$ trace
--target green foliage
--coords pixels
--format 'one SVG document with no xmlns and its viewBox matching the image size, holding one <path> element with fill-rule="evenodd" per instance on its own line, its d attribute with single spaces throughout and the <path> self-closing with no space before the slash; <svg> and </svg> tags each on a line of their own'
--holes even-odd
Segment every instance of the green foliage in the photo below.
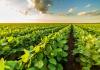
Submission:
<svg viewBox="0 0 100 70">
<path fill-rule="evenodd" d="M 36 67 L 40 69 L 42 68 L 44 64 L 42 60 L 41 60 L 39 62 L 38 60 L 35 64 L 35 68 Z"/>
<path fill-rule="evenodd" d="M 14 26 L 16 25 L 5 26 L 1 26 L 0 28 L 2 28 L 6 27 L 2 32 L 1 30 L 0 37 L 0 51 L 1 51 L 0 55 L 7 55 L 3 57 L 11 60 L 1 59 L 0 61 L 1 65 L 0 63 L 0 70 L 5 70 L 3 69 L 10 70 L 49 70 L 61 70 L 63 69 L 61 63 L 59 62 L 64 61 L 64 59 L 65 57 L 67 61 L 67 52 L 68 48 L 67 44 L 67 40 L 66 36 L 68 36 L 70 29 L 69 31 L 70 26 L 63 25 L 59 24 L 55 25 L 51 26 L 53 25 L 35 25 L 29 24 L 31 25 L 22 25 Z M 17 59 L 19 60 L 14 60 Z M 7 31 L 6 29 L 7 28 Z"/>
<path fill-rule="evenodd" d="M 55 65 L 51 64 L 48 65 L 49 70 L 56 70 L 56 69 Z"/>
<path fill-rule="evenodd" d="M 0 61 L 0 70 L 4 70 L 5 68 L 5 63 L 3 58 L 1 58 Z"/>
<path fill-rule="evenodd" d="M 74 26 L 74 37 L 76 38 L 75 45 L 76 46 L 74 50 L 73 49 L 74 55 L 75 55 L 79 54 L 80 60 L 81 65 L 83 66 L 82 69 L 83 70 L 90 70 L 91 66 L 94 65 L 100 65 L 100 61 L 99 63 L 100 59 L 100 54 L 99 56 L 100 52 L 99 54 L 100 46 L 99 44 L 98 44 L 100 40 L 98 39 L 99 37 L 98 33 L 96 33 L 96 30 L 90 30 L 89 32 L 88 26 L 90 29 L 92 26 L 93 25 L 89 26 L 87 24 L 88 27 L 87 27 L 84 25 L 80 26 L 82 25 L 78 26 Z M 99 33 L 100 35 L 100 32 Z"/>
<path fill-rule="evenodd" d="M 14 70 L 16 68 L 17 62 L 15 61 L 8 61 L 4 64 L 8 66 L 6 67 L 10 67 L 5 69 Z"/>
<path fill-rule="evenodd" d="M 50 58 L 49 61 L 50 63 L 56 65 L 57 63 L 55 59 L 54 58 Z"/>
<path fill-rule="evenodd" d="M 0 54 L 1 56 L 4 55 L 4 58 L 1 58 L 0 61 L 0 70 L 63 70 L 63 66 L 62 66 L 61 62 L 67 62 L 68 52 L 68 40 L 69 34 L 71 27 L 70 25 L 62 24 L 55 24 L 51 25 L 47 24 L 48 25 L 43 24 L 41 25 L 25 24 L 21 25 L 23 24 L 18 25 L 14 24 L 15 25 L 1 25 L 0 28 Z M 90 70 L 91 66 L 94 65 L 100 65 L 100 26 L 98 25 L 85 25 L 81 24 L 83 25 L 72 25 L 73 27 L 73 34 L 75 39 L 74 44 L 75 44 L 75 48 L 73 50 L 73 55 L 75 55 L 79 54 L 79 61 L 83 67 L 82 66 L 82 70 Z M 17 59 L 19 60 L 14 60 Z"/>
</svg>

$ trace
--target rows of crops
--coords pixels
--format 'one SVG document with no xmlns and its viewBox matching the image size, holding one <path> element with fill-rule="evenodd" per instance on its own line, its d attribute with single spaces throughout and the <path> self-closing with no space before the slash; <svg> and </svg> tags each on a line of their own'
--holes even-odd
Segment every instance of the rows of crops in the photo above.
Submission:
<svg viewBox="0 0 100 70">
<path fill-rule="evenodd" d="M 79 62 L 81 63 L 82 67 L 83 70 L 90 70 L 93 65 L 97 65 L 100 66 L 100 25 L 99 24 L 97 25 L 86 25 L 74 26 L 74 35 L 76 42 L 75 40 L 75 45 L 74 54 L 79 55 L 80 59 Z M 94 70 L 99 70 L 97 69 L 96 69 Z"/>
<path fill-rule="evenodd" d="M 68 51 L 70 47 L 68 42 L 70 38 L 69 37 L 71 31 L 73 28 L 73 33 L 72 33 L 75 40 L 74 43 L 74 48 L 72 51 L 74 52 L 72 52 L 74 56 L 78 55 L 79 56 L 75 58 L 76 62 L 79 62 L 82 66 L 82 70 L 90 70 L 93 65 L 95 65 L 99 66 L 100 64 L 100 25 L 98 24 L 80 24 L 82 25 L 74 24 L 76 25 L 68 24 L 0 24 L 0 70 L 62 70 L 64 69 L 63 64 L 64 62 L 65 64 L 68 60 Z"/>
</svg>

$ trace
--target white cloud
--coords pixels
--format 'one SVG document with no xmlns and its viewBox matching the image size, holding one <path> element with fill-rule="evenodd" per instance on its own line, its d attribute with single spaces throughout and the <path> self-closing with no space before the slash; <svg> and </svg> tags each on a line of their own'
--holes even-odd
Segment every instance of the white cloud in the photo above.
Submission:
<svg viewBox="0 0 100 70">
<path fill-rule="evenodd" d="M 68 10 L 68 13 L 72 13 L 74 10 L 75 9 L 71 8 Z"/>
<path fill-rule="evenodd" d="M 87 12 L 80 12 L 76 15 L 80 16 L 84 16 Z"/>
<path fill-rule="evenodd" d="M 94 10 L 86 12 L 85 11 L 81 12 L 80 12 L 76 15 L 81 16 L 99 16 L 100 15 L 100 11 Z"/>
<path fill-rule="evenodd" d="M 91 7 L 91 4 L 88 4 L 84 7 L 88 8 Z"/>
<path fill-rule="evenodd" d="M 27 0 L 28 6 L 31 7 L 35 7 L 35 0 Z"/>
<path fill-rule="evenodd" d="M 27 4 L 21 2 L 20 4 L 15 2 L 14 2 L 15 1 L 17 0 L 14 0 L 13 3 L 12 0 L 0 0 L 0 22 L 1 22 L 5 21 L 3 22 L 10 21 L 24 21 L 33 20 L 39 18 L 38 15 L 39 14 L 33 11 L 30 12 L 32 12 L 31 15 L 27 15 L 27 16 L 22 14 L 23 12 L 21 14 L 20 10 L 23 11 L 24 11 L 27 6 Z"/>
</svg>

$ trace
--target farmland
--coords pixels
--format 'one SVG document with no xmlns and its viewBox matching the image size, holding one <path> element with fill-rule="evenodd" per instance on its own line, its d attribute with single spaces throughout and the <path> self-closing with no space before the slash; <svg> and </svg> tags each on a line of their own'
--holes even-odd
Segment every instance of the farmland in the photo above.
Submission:
<svg viewBox="0 0 100 70">
<path fill-rule="evenodd" d="M 96 70 L 100 69 L 100 24 L 0 24 L 0 70 Z"/>
</svg>

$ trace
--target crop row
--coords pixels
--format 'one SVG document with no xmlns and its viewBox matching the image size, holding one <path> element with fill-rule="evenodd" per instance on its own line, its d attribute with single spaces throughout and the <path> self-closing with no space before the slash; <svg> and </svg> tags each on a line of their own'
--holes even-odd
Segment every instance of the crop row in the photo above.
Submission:
<svg viewBox="0 0 100 70">
<path fill-rule="evenodd" d="M 79 58 L 81 59 L 77 61 L 80 63 L 81 63 L 82 67 L 82 70 L 90 70 L 93 65 L 100 65 L 100 32 L 98 37 L 98 33 L 95 32 L 93 35 L 93 32 L 97 30 L 93 30 L 91 29 L 91 31 L 88 30 L 87 27 L 74 26 L 74 36 L 76 41 L 75 42 L 75 47 L 73 48 L 75 48 L 73 53 L 75 54 L 73 55 L 78 55 L 79 57 L 75 59 L 77 60 Z M 88 27 L 90 28 L 92 27 Z"/>
<path fill-rule="evenodd" d="M 48 34 L 50 35 L 44 36 L 41 40 L 41 41 L 38 45 L 34 46 L 28 46 L 31 48 L 28 50 L 24 49 L 25 54 L 20 57 L 22 58 L 18 61 L 4 61 L 3 58 L 1 59 L 2 65 L 6 66 L 2 69 L 7 68 L 5 69 L 16 70 L 14 69 L 20 70 L 24 69 L 31 70 L 49 70 L 47 69 L 51 70 L 55 70 L 55 69 L 59 70 L 63 70 L 63 68 L 60 62 L 62 61 L 66 61 L 67 55 L 68 55 L 66 50 L 68 49 L 67 42 L 67 40 L 68 36 L 67 38 L 69 31 L 69 26 L 65 27 L 61 29 L 60 30 L 53 33 Z M 11 65 L 12 62 L 14 65 Z M 6 63 L 3 63 L 4 62 Z"/>
<path fill-rule="evenodd" d="M 63 70 L 63 66 L 62 64 L 67 62 L 68 60 L 68 51 L 70 47 L 69 45 L 68 47 L 68 43 L 70 32 L 71 32 L 71 28 L 73 29 L 73 33 L 70 34 L 73 34 L 75 40 L 74 43 L 74 47 L 73 52 L 72 52 L 75 57 L 75 61 L 80 63 L 82 67 L 82 70 L 91 70 L 91 67 L 94 65 L 100 66 L 100 30 L 99 32 L 100 26 L 98 25 L 93 25 L 87 24 L 89 25 L 84 24 L 80 25 L 76 24 L 77 25 L 49 25 L 43 25 L 43 28 L 42 25 L 34 27 L 36 25 L 28 25 L 28 27 L 25 23 L 25 26 L 19 25 L 21 26 L 15 26 L 15 28 L 10 26 L 9 24 L 8 29 L 6 25 L 0 27 L 2 29 L 7 32 L 7 30 L 11 29 L 11 30 L 10 34 L 9 31 L 7 34 L 9 35 L 0 35 L 1 36 L 2 36 L 0 40 L 0 59 L 1 57 L 0 64 L 0 69 L 3 70 Z M 6 27 L 6 29 L 3 28 Z M 2 30 L 0 31 L 4 32 Z M 15 31 L 18 30 L 17 32 Z M 14 26 L 13 24 L 12 26 Z"/>
</svg>

